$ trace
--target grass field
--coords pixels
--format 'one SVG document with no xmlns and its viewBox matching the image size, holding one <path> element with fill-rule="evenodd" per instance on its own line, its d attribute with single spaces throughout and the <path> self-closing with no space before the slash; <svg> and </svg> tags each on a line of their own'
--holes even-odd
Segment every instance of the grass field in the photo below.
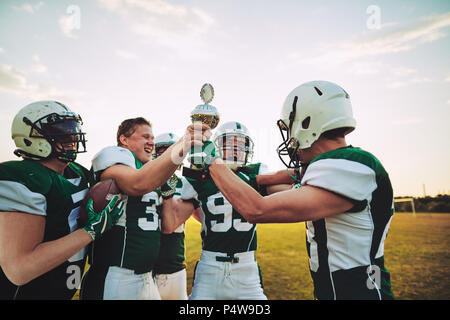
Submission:
<svg viewBox="0 0 450 320">
<path fill-rule="evenodd" d="M 409 213 L 396 213 L 392 221 L 389 233 L 385 245 L 385 264 L 391 274 L 391 280 L 392 288 L 397 299 L 450 299 L 450 214 L 417 213 L 415 217 Z M 313 290 L 312 281 L 309 273 L 305 239 L 305 226 L 303 222 L 294 224 L 258 224 L 258 241 L 257 260 L 262 270 L 265 293 L 269 299 L 280 300 L 294 300 L 313 299 Z M 186 227 L 186 259 L 188 279 L 188 293 L 191 292 L 194 267 L 200 256 L 201 249 L 200 224 L 192 219 L 188 219 Z"/>
</svg>

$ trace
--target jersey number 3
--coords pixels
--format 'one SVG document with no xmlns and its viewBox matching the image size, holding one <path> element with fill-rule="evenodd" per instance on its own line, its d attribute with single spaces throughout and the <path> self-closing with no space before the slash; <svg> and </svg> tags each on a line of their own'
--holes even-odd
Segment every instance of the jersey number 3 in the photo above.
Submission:
<svg viewBox="0 0 450 320">
<path fill-rule="evenodd" d="M 138 225 L 142 230 L 147 231 L 153 231 L 158 230 L 159 227 L 160 229 L 160 222 L 158 212 L 157 214 L 156 202 L 155 200 L 151 198 L 153 192 L 148 194 L 147 194 L 142 197 L 142 202 L 149 203 L 150 205 L 145 207 L 145 212 L 147 216 L 148 217 L 139 218 L 138 221 Z"/>
</svg>

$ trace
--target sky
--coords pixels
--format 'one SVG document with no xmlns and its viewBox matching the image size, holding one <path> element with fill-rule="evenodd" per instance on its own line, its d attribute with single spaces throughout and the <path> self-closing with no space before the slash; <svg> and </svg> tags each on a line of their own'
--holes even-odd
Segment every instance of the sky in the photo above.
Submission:
<svg viewBox="0 0 450 320">
<path fill-rule="evenodd" d="M 318 1 L 282 0 L 170 0 L 13 1 L 1 0 L 0 5 L 0 138 L 0 161 L 19 160 L 13 154 L 15 147 L 11 138 L 11 124 L 15 114 L 24 106 L 37 100 L 58 100 L 82 116 L 88 141 L 86 153 L 79 155 L 78 161 L 89 168 L 92 157 L 105 146 L 114 145 L 117 127 L 123 119 L 142 116 L 152 121 L 154 135 L 169 131 L 181 136 L 190 122 L 189 114 L 201 101 L 199 93 L 203 83 L 212 83 L 216 95 L 211 103 L 219 110 L 222 124 L 228 121 L 239 121 L 248 127 L 255 143 L 254 161 L 265 162 L 273 172 L 284 168 L 275 150 L 282 140 L 276 125 L 284 100 L 291 90 L 303 83 L 314 80 L 325 80 L 337 83 L 350 93 L 357 129 L 347 136 L 347 142 L 371 152 L 380 160 L 389 173 L 396 196 L 423 196 L 425 187 L 426 194 L 450 193 L 450 125 L 450 1 L 348 1 Z"/>
</svg>

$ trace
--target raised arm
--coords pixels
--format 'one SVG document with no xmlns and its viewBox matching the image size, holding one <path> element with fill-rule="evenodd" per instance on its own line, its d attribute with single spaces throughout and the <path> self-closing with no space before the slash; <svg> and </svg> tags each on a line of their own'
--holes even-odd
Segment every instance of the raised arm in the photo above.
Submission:
<svg viewBox="0 0 450 320">
<path fill-rule="evenodd" d="M 190 124 L 187 128 L 184 136 L 176 143 L 171 146 L 160 156 L 156 159 L 148 162 L 138 170 L 128 166 L 120 164 L 114 165 L 106 169 L 101 175 L 101 180 L 110 179 L 115 179 L 120 189 L 125 193 L 129 195 L 141 195 L 153 191 L 167 181 L 173 174 L 192 146 L 203 144 L 203 140 L 207 139 L 208 135 L 209 127 L 205 125 L 202 126 L 202 134 L 194 134 L 194 126 Z"/>
<path fill-rule="evenodd" d="M 256 182 L 260 185 L 277 185 L 282 184 L 291 185 L 295 182 L 293 177 L 295 176 L 294 170 L 286 171 L 288 170 L 280 170 L 273 173 L 261 174 L 256 176 Z"/>
<path fill-rule="evenodd" d="M 192 202 L 184 201 L 178 197 L 173 197 L 163 201 L 162 217 L 162 221 L 161 225 L 162 233 L 169 234 L 173 232 L 191 216 L 195 212 L 195 208 Z"/>
<path fill-rule="evenodd" d="M 220 190 L 237 211 L 241 214 L 251 223 L 297 222 L 311 220 L 315 220 L 335 214 L 345 212 L 353 207 L 353 203 L 345 198 L 320 188 L 309 186 L 302 186 L 301 188 L 280 192 L 264 197 L 234 174 L 230 169 L 226 167 L 220 159 L 216 159 L 209 168 L 211 176 Z"/>
<path fill-rule="evenodd" d="M 272 173 L 261 174 L 256 176 L 256 181 L 258 185 L 265 185 L 266 189 L 266 194 L 268 195 L 279 192 L 284 191 L 291 189 L 294 182 L 294 170 L 286 171 L 288 170 L 279 170 L 279 171 Z"/>
</svg>

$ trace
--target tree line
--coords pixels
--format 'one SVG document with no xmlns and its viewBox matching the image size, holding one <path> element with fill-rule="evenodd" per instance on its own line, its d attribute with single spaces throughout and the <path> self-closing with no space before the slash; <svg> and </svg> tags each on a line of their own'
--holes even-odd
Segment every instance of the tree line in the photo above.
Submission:
<svg viewBox="0 0 450 320">
<path fill-rule="evenodd" d="M 416 213 L 417 212 L 429 212 L 450 213 L 450 195 L 438 195 L 434 197 L 426 196 L 428 197 L 421 197 L 413 198 Z M 412 210 L 410 202 L 399 202 L 395 204 L 395 212 L 411 212 Z M 412 198 L 410 197 L 395 197 L 395 199 Z"/>
</svg>

